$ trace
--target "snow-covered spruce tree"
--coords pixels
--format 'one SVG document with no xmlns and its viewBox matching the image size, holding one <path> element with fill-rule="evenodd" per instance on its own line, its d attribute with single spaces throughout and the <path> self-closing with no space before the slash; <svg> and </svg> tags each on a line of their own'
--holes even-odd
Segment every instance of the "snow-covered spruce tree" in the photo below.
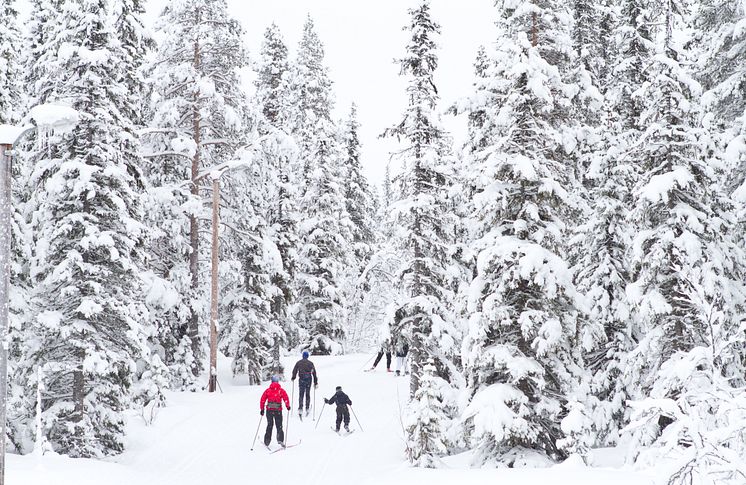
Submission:
<svg viewBox="0 0 746 485">
<path fill-rule="evenodd" d="M 746 116 L 746 97 L 743 92 L 746 81 L 746 72 L 741 65 L 746 53 L 746 35 L 740 26 L 746 18 L 746 10 L 740 2 L 729 0 L 702 0 L 693 16 L 696 40 L 695 44 L 696 53 L 691 57 L 697 60 L 696 78 L 703 84 L 703 122 L 712 134 L 712 140 L 707 149 L 713 151 L 723 164 L 720 181 L 727 191 L 732 191 L 735 198 L 741 206 L 746 200 Z"/>
<path fill-rule="evenodd" d="M 281 272 L 282 265 L 276 248 L 267 236 L 266 207 L 274 202 L 270 195 L 274 192 L 267 176 L 268 168 L 261 157 L 254 157 L 249 167 L 234 171 L 223 177 L 221 197 L 226 201 L 220 216 L 224 234 L 229 236 L 219 249 L 223 268 L 221 285 L 219 339 L 220 347 L 226 355 L 232 357 L 233 375 L 246 375 L 250 384 L 259 384 L 269 377 L 272 358 L 271 353 L 276 335 L 281 334 L 282 330 L 274 319 L 271 308 L 275 289 L 270 280 L 271 275 Z"/>
<path fill-rule="evenodd" d="M 319 119 L 313 130 L 316 144 L 309 165 L 306 191 L 301 203 L 304 208 L 303 219 L 298 225 L 301 243 L 298 252 L 298 271 L 296 275 L 297 299 L 296 317 L 307 333 L 304 347 L 309 348 L 313 354 L 337 354 L 342 352 L 345 333 L 344 323 L 347 311 L 346 302 L 347 285 L 352 264 L 352 224 L 346 211 L 344 193 L 339 164 L 343 154 L 337 140 L 336 127 L 329 121 Z"/>
<path fill-rule="evenodd" d="M 343 132 L 345 155 L 342 163 L 344 187 L 344 196 L 346 203 L 347 212 L 353 224 L 352 233 L 352 242 L 354 246 L 354 254 L 358 270 L 355 276 L 359 275 L 367 264 L 374 246 L 375 238 L 373 223 L 375 204 L 375 197 L 362 170 L 361 155 L 361 145 L 358 132 L 360 125 L 357 119 L 357 106 L 353 103 Z"/>
<path fill-rule="evenodd" d="M 162 38 L 156 57 L 148 70 L 151 95 L 149 104 L 148 129 L 143 142 L 148 161 L 145 170 L 151 182 L 149 223 L 153 237 L 151 248 L 152 273 L 148 300 L 157 325 L 165 363 L 171 368 L 174 385 L 184 386 L 192 383 L 203 367 L 203 333 L 209 326 L 198 324 L 206 315 L 207 297 L 200 260 L 207 260 L 200 219 L 209 217 L 202 204 L 203 188 L 208 182 L 205 178 L 199 179 L 202 169 L 230 160 L 243 136 L 244 125 L 243 105 L 245 96 L 239 85 L 238 70 L 247 65 L 240 24 L 228 15 L 225 1 L 182 0 L 168 3 L 157 24 Z"/>
<path fill-rule="evenodd" d="M 120 109 L 131 119 L 135 127 L 139 129 L 144 124 L 143 101 L 146 95 L 146 90 L 143 69 L 148 52 L 154 45 L 154 40 L 150 37 L 143 24 L 142 18 L 145 12 L 144 0 L 112 0 L 112 6 L 115 30 L 121 43 L 126 62 L 122 64 L 122 81 L 127 87 L 129 95 L 123 99 L 117 100 L 121 105 Z M 138 145 L 131 150 L 139 149 Z"/>
<path fill-rule="evenodd" d="M 445 414 L 434 362 L 430 360 L 423 365 L 420 385 L 409 408 L 409 413 L 405 422 L 406 433 L 410 437 L 407 446 L 407 452 L 408 458 L 414 465 L 427 468 L 438 468 L 438 462 L 436 457 L 445 455 L 448 450 L 444 427 L 442 420 Z"/>
<path fill-rule="evenodd" d="M 584 409 L 582 415 L 588 429 L 569 441 L 581 439 L 584 448 L 616 442 L 624 417 L 623 409 L 626 395 L 618 380 L 625 351 L 629 350 L 631 342 L 628 330 L 630 313 L 625 290 L 629 281 L 627 254 L 631 240 L 626 223 L 631 186 L 634 180 L 634 169 L 621 154 L 630 127 L 619 119 L 629 115 L 620 104 L 621 91 L 631 81 L 625 78 L 635 66 L 629 64 L 628 36 L 637 34 L 633 26 L 625 23 L 618 27 L 615 9 L 607 2 L 599 2 L 595 7 L 588 2 L 579 1 L 574 4 L 573 42 L 577 59 L 573 74 L 581 90 L 573 104 L 574 118 L 577 124 L 577 146 L 574 152 L 579 181 L 576 191 L 585 199 L 577 216 L 584 222 L 572 228 L 571 259 L 577 287 L 587 297 L 588 313 L 579 321 L 577 351 L 578 359 L 587 370 L 582 388 L 585 395 L 576 396 L 582 401 L 571 403 L 571 409 Z M 611 47 L 612 39 L 617 40 L 616 49 Z M 613 77 L 611 69 L 617 69 Z"/>
<path fill-rule="evenodd" d="M 632 248 L 632 281 L 627 291 L 635 311 L 637 341 L 625 368 L 624 383 L 645 409 L 632 431 L 636 452 L 641 446 L 671 442 L 672 432 L 666 427 L 673 423 L 678 442 L 684 448 L 699 437 L 689 435 L 690 425 L 677 421 L 683 417 L 660 406 L 665 400 L 684 411 L 694 405 L 692 398 L 703 389 L 720 387 L 730 378 L 735 386 L 743 384 L 743 330 L 741 319 L 745 297 L 743 283 L 743 254 L 734 243 L 734 210 L 715 182 L 715 172 L 702 147 L 707 146 L 706 132 L 697 127 L 698 105 L 701 89 L 684 67 L 690 55 L 684 37 L 676 34 L 688 30 L 683 5 L 671 2 L 656 8 L 655 54 L 645 68 L 650 80 L 637 93 L 644 102 L 640 120 L 646 130 L 629 157 L 640 165 L 641 175 L 634 189 L 631 222 L 635 236 Z M 714 393 L 703 410 L 708 414 L 719 407 L 722 394 Z M 659 400 L 659 404 L 645 402 L 646 397 Z"/>
<path fill-rule="evenodd" d="M 376 198 L 362 170 L 361 155 L 361 145 L 358 133 L 360 126 L 357 120 L 357 106 L 353 103 L 342 133 L 345 154 L 342 165 L 346 209 L 352 223 L 352 238 L 354 265 L 354 269 L 351 273 L 351 293 L 348 297 L 350 309 L 350 324 L 352 331 L 348 336 L 351 344 L 357 345 L 361 344 L 370 322 L 365 322 L 363 305 L 368 288 L 365 280 L 360 279 L 376 247 L 376 236 L 374 228 L 375 222 Z"/>
<path fill-rule="evenodd" d="M 590 388 L 592 396 L 586 406 L 591 415 L 593 432 L 599 445 L 613 443 L 630 417 L 625 404 L 630 392 L 619 377 L 624 372 L 626 357 L 634 342 L 630 303 L 625 290 L 630 279 L 629 258 L 632 230 L 629 225 L 629 212 L 633 186 L 637 178 L 638 167 L 627 155 L 629 148 L 638 144 L 644 130 L 639 119 L 645 101 L 633 94 L 647 81 L 646 67 L 653 55 L 650 28 L 650 8 L 645 0 L 624 0 L 619 7 L 620 17 L 614 21 L 612 58 L 606 60 L 612 74 L 605 86 L 605 98 L 598 139 L 594 150 L 588 155 L 584 179 L 588 206 L 592 209 L 585 218 L 586 222 L 576 227 L 576 234 L 572 242 L 579 256 L 575 261 L 576 282 L 580 291 L 587 295 L 589 312 L 582 324 L 580 337 L 585 365 L 592 373 Z"/>
<path fill-rule="evenodd" d="M 323 45 L 315 29 L 313 21 L 309 15 L 304 25 L 303 34 L 298 47 L 297 57 L 291 67 L 285 87 L 285 106 L 283 110 L 284 119 L 282 125 L 296 140 L 300 153 L 298 160 L 299 164 L 295 169 L 300 184 L 304 187 L 308 185 L 306 178 L 312 169 L 310 160 L 317 148 L 317 141 L 314 131 L 319 121 L 332 121 L 331 114 L 333 107 L 332 83 L 324 60 L 325 54 Z"/>
<path fill-rule="evenodd" d="M 435 40 L 441 28 L 432 20 L 429 0 L 418 2 L 417 7 L 409 10 L 410 22 L 405 28 L 411 35 L 406 47 L 406 55 L 399 60 L 402 75 L 408 78 L 407 92 L 409 103 L 400 123 L 386 131 L 383 135 L 397 137 L 403 144 L 400 154 L 402 169 L 395 179 L 394 202 L 388 207 L 392 228 L 391 246 L 401 259 L 401 266 L 396 273 L 396 286 L 401 296 L 396 302 L 393 332 L 409 341 L 410 384 L 410 397 L 414 399 L 419 389 L 424 366 L 428 359 L 433 359 L 437 370 L 438 385 L 446 387 L 452 367 L 447 355 L 455 348 L 455 333 L 451 311 L 446 304 L 454 299 L 447 272 L 451 248 L 451 238 L 455 216 L 446 197 L 453 167 L 448 159 L 450 139 L 441 127 L 437 107 L 439 97 L 433 79 L 438 63 Z M 408 448 L 413 449 L 421 464 L 442 453 L 441 447 L 429 448 L 414 435 L 407 434 Z M 431 420 L 432 416 L 420 413 L 410 416 L 410 431 Z M 435 419 L 443 422 L 448 418 L 444 415 Z"/>
<path fill-rule="evenodd" d="M 14 7 L 15 2 L 11 0 L 1 0 L 0 5 L 0 12 L 5 20 L 3 31 L 0 34 L 0 123 L 9 124 L 19 121 L 21 105 L 20 76 L 21 72 L 20 60 L 18 55 L 21 38 L 17 23 L 17 12 Z"/>
<path fill-rule="evenodd" d="M 486 91 L 493 93 L 486 108 L 491 125 L 486 148 L 482 150 L 472 180 L 482 181 L 476 188 L 473 250 L 477 252 L 476 276 L 470 285 L 469 328 L 462 347 L 470 401 L 464 415 L 467 431 L 477 451 L 476 460 L 483 463 L 499 460 L 510 465 L 529 452 L 557 458 L 564 454 L 560 440 L 572 432 L 572 423 L 562 422 L 568 412 L 568 397 L 576 388 L 581 372 L 574 360 L 579 310 L 578 298 L 564 254 L 563 239 L 567 233 L 566 220 L 575 204 L 571 191 L 568 148 L 565 135 L 572 98 L 578 90 L 565 82 L 568 75 L 570 18 L 561 2 L 543 1 L 526 6 L 508 2 L 500 3 L 497 50 Z"/>
<path fill-rule="evenodd" d="M 746 99 L 743 95 L 743 87 L 746 83 L 746 71 L 738 61 L 746 56 L 746 33 L 738 26 L 746 17 L 746 12 L 740 2 L 732 0 L 702 0 L 699 4 L 696 17 L 694 17 L 697 39 L 697 78 L 701 81 L 704 91 L 703 100 L 705 105 L 713 115 L 711 122 L 720 130 L 736 130 L 730 134 L 735 137 L 742 129 L 744 112 L 746 112 Z"/>
<path fill-rule="evenodd" d="M 62 0 L 32 0 L 27 36 L 28 48 L 23 56 L 24 68 L 24 82 L 28 107 L 31 107 L 52 100 L 60 81 L 58 74 L 59 61 L 57 53 L 62 43 L 66 41 L 68 32 L 61 30 L 62 26 L 58 21 L 58 14 L 61 10 Z"/>
<path fill-rule="evenodd" d="M 296 184 L 297 175 L 292 169 L 295 154 L 287 151 L 289 126 L 284 114 L 287 82 L 289 71 L 288 51 L 278 27 L 273 23 L 266 31 L 257 68 L 256 91 L 255 100 L 263 116 L 258 123 L 258 132 L 268 140 L 262 144 L 262 156 L 267 166 L 267 186 L 273 188 L 273 193 L 268 195 L 268 199 L 275 202 L 266 208 L 267 235 L 279 252 L 280 260 L 270 277 L 274 287 L 271 308 L 277 331 L 273 338 L 273 372 L 281 375 L 280 349 L 282 345 L 290 346 L 298 343 L 298 331 L 290 310 L 294 300 L 293 280 L 296 266 L 298 241 L 297 222 L 300 218 L 297 201 L 300 188 Z"/>
<path fill-rule="evenodd" d="M 25 390 L 22 382 L 17 384 L 14 378 L 16 366 L 22 355 L 25 323 L 31 318 L 30 297 L 30 284 L 28 271 L 31 249 L 28 243 L 29 233 L 24 216 L 24 205 L 28 198 L 27 182 L 28 176 L 26 158 L 15 157 L 11 168 L 12 200 L 13 211 L 11 225 L 12 249 L 11 262 L 9 306 L 10 316 L 8 341 L 10 342 L 8 365 L 9 386 L 8 419 L 8 435 L 16 451 L 23 452 L 25 443 L 25 425 L 28 421 L 29 411 L 23 400 Z M 19 122 L 23 107 L 23 101 L 20 85 L 23 72 L 22 60 L 20 54 L 22 37 L 17 24 L 17 12 L 12 1 L 6 0 L 0 3 L 0 11 L 5 19 L 4 28 L 0 35 L 0 124 L 14 124 Z"/>
<path fill-rule="evenodd" d="M 51 157 L 38 159 L 31 179 L 35 251 L 31 272 L 35 285 L 34 302 L 39 312 L 33 323 L 34 339 L 27 341 L 26 362 L 34 362 L 26 374 L 27 389 L 35 389 L 36 367 L 41 368 L 45 378 L 41 417 L 44 434 L 58 452 L 78 457 L 99 456 L 121 452 L 123 448 L 124 421 L 122 411 L 128 405 L 135 361 L 147 353 L 142 326 L 146 313 L 141 303 L 139 277 L 144 229 L 135 176 L 139 160 L 121 149 L 131 128 L 131 122 L 117 107 L 113 100 L 128 94 L 119 76 L 120 63 L 126 62 L 111 24 L 105 0 L 78 0 L 64 3 L 56 21 L 68 39 L 58 51 L 60 74 L 57 95 L 80 113 L 80 121 L 71 133 L 51 141 L 58 148 Z"/>
<path fill-rule="evenodd" d="M 323 47 L 310 17 L 306 21 L 296 60 L 291 69 L 286 90 L 283 126 L 294 137 L 300 154 L 293 168 L 296 181 L 302 187 L 298 194 L 300 203 L 298 262 L 295 276 L 296 302 L 293 313 L 302 330 L 301 341 L 314 352 L 324 354 L 341 352 L 344 333 L 342 323 L 346 316 L 347 297 L 352 274 L 355 270 L 352 258 L 352 225 L 345 204 L 342 160 L 344 156 L 339 140 L 339 130 L 330 117 L 333 104 L 331 84 L 324 62 Z"/>
</svg>

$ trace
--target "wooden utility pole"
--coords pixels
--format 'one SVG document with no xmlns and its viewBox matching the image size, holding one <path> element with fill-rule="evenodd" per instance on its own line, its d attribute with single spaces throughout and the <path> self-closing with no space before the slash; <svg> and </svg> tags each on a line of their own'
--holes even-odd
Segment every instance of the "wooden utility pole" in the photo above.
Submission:
<svg viewBox="0 0 746 485">
<path fill-rule="evenodd" d="M 210 343 L 210 375 L 208 385 L 208 392 L 215 392 L 217 385 L 217 336 L 218 302 L 219 238 L 219 217 L 220 187 L 219 176 L 214 176 L 212 183 L 212 239 L 211 256 L 212 260 L 211 291 Z"/>
</svg>

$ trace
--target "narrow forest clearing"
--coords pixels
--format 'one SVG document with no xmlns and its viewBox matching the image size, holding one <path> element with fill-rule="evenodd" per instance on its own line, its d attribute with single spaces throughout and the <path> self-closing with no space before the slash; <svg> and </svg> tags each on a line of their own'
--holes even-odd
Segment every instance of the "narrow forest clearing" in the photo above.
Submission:
<svg viewBox="0 0 746 485">
<path fill-rule="evenodd" d="M 261 441 L 265 426 L 263 420 L 254 451 L 249 451 L 259 422 L 259 397 L 266 386 L 249 386 L 230 379 L 228 360 L 221 360 L 220 383 L 224 393 L 170 393 L 168 407 L 161 410 L 153 426 L 146 426 L 140 416 L 130 414 L 127 438 L 128 449 L 123 455 L 107 461 L 72 459 L 48 454 L 42 457 L 9 455 L 8 483 L 27 485 L 227 485 L 271 483 L 334 484 L 422 484 L 579 485 L 654 485 L 647 475 L 612 469 L 591 469 L 566 463 L 549 469 L 499 470 L 490 469 L 468 470 L 468 455 L 461 455 L 447 459 L 448 468 L 436 470 L 413 469 L 405 462 L 403 452 L 404 445 L 398 402 L 404 406 L 408 393 L 408 378 L 387 373 L 382 362 L 374 372 L 361 371 L 370 356 L 360 354 L 339 357 L 312 357 L 318 369 L 319 387 L 316 392 L 316 416 L 322 411 L 323 398 L 333 395 L 335 386 L 340 385 L 353 401 L 353 408 L 362 426 L 361 430 L 353 415 L 351 425 L 357 432 L 347 436 L 338 436 L 330 428 L 334 423 L 334 409 L 327 406 L 316 429 L 312 420 L 299 421 L 296 414 L 297 388 L 295 393 L 287 443 L 292 444 L 302 441 L 299 446 L 271 454 L 264 447 Z M 290 358 L 285 360 L 287 377 L 295 359 Z M 290 381 L 282 383 L 290 395 Z"/>
</svg>

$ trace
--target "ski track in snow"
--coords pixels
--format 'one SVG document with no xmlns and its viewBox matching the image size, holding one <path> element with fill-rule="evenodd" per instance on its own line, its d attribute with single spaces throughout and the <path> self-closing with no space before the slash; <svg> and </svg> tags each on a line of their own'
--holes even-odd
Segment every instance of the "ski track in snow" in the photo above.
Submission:
<svg viewBox="0 0 746 485">
<path fill-rule="evenodd" d="M 375 372 L 361 372 L 368 356 L 359 354 L 339 357 L 311 357 L 317 368 L 320 384 L 316 392 L 316 419 L 322 411 L 324 397 L 331 397 L 339 384 L 352 400 L 360 425 L 352 414 L 350 427 L 357 430 L 352 436 L 340 436 L 328 428 L 335 423 L 335 406 L 326 406 L 316 430 L 313 414 L 301 422 L 297 415 L 298 390 L 296 386 L 286 442 L 292 444 L 302 440 L 300 445 L 272 454 L 268 453 L 262 442 L 266 421 L 262 420 L 254 451 L 250 451 L 259 420 L 259 398 L 268 384 L 249 386 L 231 378 L 229 361 L 223 358 L 219 363 L 219 380 L 224 393 L 189 392 L 168 394 L 168 407 L 161 410 L 153 425 L 148 427 L 136 413 L 129 417 L 127 450 L 123 455 L 107 460 L 74 460 L 60 456 L 9 456 L 8 483 L 31 485 L 192 485 L 273 483 L 280 479 L 283 483 L 369 485 L 384 483 L 388 485 L 426 483 L 433 485 L 460 483 L 514 485 L 548 483 L 555 485 L 652 485 L 652 481 L 637 474 L 606 469 L 484 470 L 423 470 L 410 468 L 404 459 L 404 445 L 397 398 L 404 404 L 409 390 L 409 377 L 396 377 L 379 364 Z M 289 376 L 296 358 L 285 358 L 286 380 L 281 384 L 291 396 Z M 284 413 L 283 427 L 287 426 L 288 413 Z M 271 446 L 277 446 L 274 431 Z M 463 460 L 456 458 L 451 465 Z"/>
</svg>

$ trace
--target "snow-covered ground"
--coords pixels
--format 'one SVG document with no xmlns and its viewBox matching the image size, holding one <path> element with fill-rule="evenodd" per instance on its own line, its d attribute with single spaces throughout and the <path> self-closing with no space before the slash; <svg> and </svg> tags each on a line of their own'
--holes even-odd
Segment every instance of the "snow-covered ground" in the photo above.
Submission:
<svg viewBox="0 0 746 485">
<path fill-rule="evenodd" d="M 266 386 L 248 386 L 230 378 L 227 361 L 222 359 L 220 383 L 224 392 L 211 395 L 206 393 L 174 393 L 169 395 L 169 406 L 161 411 L 153 425 L 147 427 L 141 417 L 132 414 L 128 427 L 128 448 L 124 454 L 108 461 L 74 460 L 59 456 L 10 456 L 8 460 L 8 483 L 23 485 L 221 485 L 267 483 L 339 484 L 436 485 L 470 484 L 531 485 L 655 485 L 650 475 L 617 468 L 588 468 L 572 460 L 548 469 L 468 469 L 469 456 L 450 457 L 447 461 L 449 468 L 435 470 L 413 469 L 403 460 L 403 436 L 399 415 L 399 402 L 403 407 L 408 391 L 408 379 L 387 373 L 382 361 L 375 372 L 361 372 L 369 355 L 353 355 L 340 357 L 314 357 L 320 383 L 316 396 L 316 415 L 321 411 L 324 397 L 330 397 L 339 384 L 353 401 L 362 431 L 353 417 L 351 425 L 358 430 L 350 436 L 339 436 L 330 429 L 334 419 L 334 409 L 326 407 L 316 430 L 312 419 L 300 422 L 294 414 L 298 396 L 296 389 L 287 442 L 291 444 L 301 441 L 300 445 L 270 455 L 261 442 L 265 425 L 263 421 L 254 451 L 250 451 L 259 420 L 259 397 Z M 295 359 L 287 359 L 288 376 Z M 613 453 L 602 461 L 609 463 L 615 459 Z M 289 381 L 282 385 L 290 392 Z"/>
</svg>

